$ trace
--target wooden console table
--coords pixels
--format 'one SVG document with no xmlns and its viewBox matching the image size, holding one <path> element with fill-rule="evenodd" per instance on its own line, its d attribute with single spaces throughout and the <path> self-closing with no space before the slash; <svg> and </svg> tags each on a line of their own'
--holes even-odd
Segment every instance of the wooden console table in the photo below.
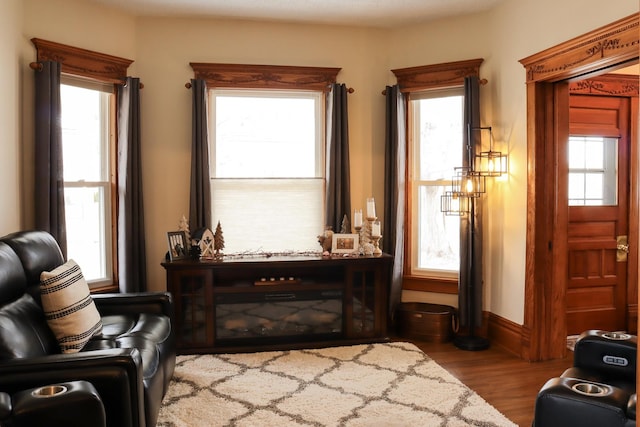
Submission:
<svg viewBox="0 0 640 427">
<path fill-rule="evenodd" d="M 384 254 L 380 256 L 345 257 L 296 256 L 288 257 L 267 257 L 224 260 L 181 260 L 162 263 L 167 275 L 167 289 L 174 295 L 177 343 L 179 354 L 264 350 L 361 343 L 387 340 L 388 297 L 392 256 Z"/>
</svg>

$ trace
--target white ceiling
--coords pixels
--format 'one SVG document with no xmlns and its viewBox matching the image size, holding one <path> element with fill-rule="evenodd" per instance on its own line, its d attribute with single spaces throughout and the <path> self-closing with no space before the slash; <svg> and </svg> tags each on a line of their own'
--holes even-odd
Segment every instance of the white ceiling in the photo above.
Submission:
<svg viewBox="0 0 640 427">
<path fill-rule="evenodd" d="M 488 10 L 504 0 L 85 0 L 115 7 L 137 15 L 152 16 L 185 16 L 218 17 L 242 19 L 365 26 L 386 28 L 428 21 L 449 16 L 475 13 Z"/>
</svg>

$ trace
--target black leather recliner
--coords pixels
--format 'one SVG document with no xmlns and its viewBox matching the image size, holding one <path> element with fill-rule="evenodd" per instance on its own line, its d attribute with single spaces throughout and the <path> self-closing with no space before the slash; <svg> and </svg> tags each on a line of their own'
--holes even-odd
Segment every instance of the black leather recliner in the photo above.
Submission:
<svg viewBox="0 0 640 427">
<path fill-rule="evenodd" d="M 162 401 L 174 371 L 176 354 L 173 324 L 173 301 L 168 292 L 152 292 L 133 294 L 101 294 L 92 296 L 101 317 L 103 325 L 102 333 L 92 338 L 79 353 L 62 354 L 54 334 L 48 326 L 40 302 L 39 282 L 41 271 L 50 271 L 64 263 L 59 246 L 49 233 L 38 231 L 24 231 L 0 238 L 0 391 L 12 395 L 23 390 L 50 384 L 81 380 L 87 381 L 94 386 L 104 405 L 107 427 L 136 427 L 155 426 Z"/>
<path fill-rule="evenodd" d="M 631 334 L 594 330 L 590 330 L 582 333 L 577 340 L 574 351 L 574 364 L 559 377 L 550 379 L 541 389 L 536 400 L 533 427 L 636 427 L 636 381 L 637 337 Z"/>
</svg>

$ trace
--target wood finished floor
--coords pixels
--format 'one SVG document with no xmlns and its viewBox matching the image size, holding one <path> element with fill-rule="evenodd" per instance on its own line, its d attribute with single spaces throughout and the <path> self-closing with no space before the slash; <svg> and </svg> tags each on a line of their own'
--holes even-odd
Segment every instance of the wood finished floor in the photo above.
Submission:
<svg viewBox="0 0 640 427">
<path fill-rule="evenodd" d="M 564 359 L 542 362 L 528 362 L 518 358 L 498 347 L 492 346 L 487 350 L 477 352 L 461 350 L 450 343 L 430 343 L 396 337 L 393 340 L 411 342 L 417 346 L 440 365 L 477 393 L 484 399 L 519 426 L 524 427 L 530 427 L 533 419 L 535 400 L 538 392 L 548 379 L 559 376 L 564 370 L 572 365 L 573 360 L 571 351 Z"/>
</svg>

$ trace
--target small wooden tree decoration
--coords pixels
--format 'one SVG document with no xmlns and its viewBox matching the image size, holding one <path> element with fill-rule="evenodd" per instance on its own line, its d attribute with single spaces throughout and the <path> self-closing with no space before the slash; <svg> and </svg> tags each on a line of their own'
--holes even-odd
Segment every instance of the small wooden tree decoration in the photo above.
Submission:
<svg viewBox="0 0 640 427">
<path fill-rule="evenodd" d="M 343 219 L 341 225 L 341 231 L 339 231 L 343 234 L 347 234 L 351 233 L 351 229 L 350 222 L 347 215 L 345 214 L 343 217 Z"/>
<path fill-rule="evenodd" d="M 214 244 L 215 256 L 220 258 L 222 249 L 224 249 L 224 241 L 223 232 L 221 226 L 220 221 L 218 221 L 214 235 Z"/>
</svg>

